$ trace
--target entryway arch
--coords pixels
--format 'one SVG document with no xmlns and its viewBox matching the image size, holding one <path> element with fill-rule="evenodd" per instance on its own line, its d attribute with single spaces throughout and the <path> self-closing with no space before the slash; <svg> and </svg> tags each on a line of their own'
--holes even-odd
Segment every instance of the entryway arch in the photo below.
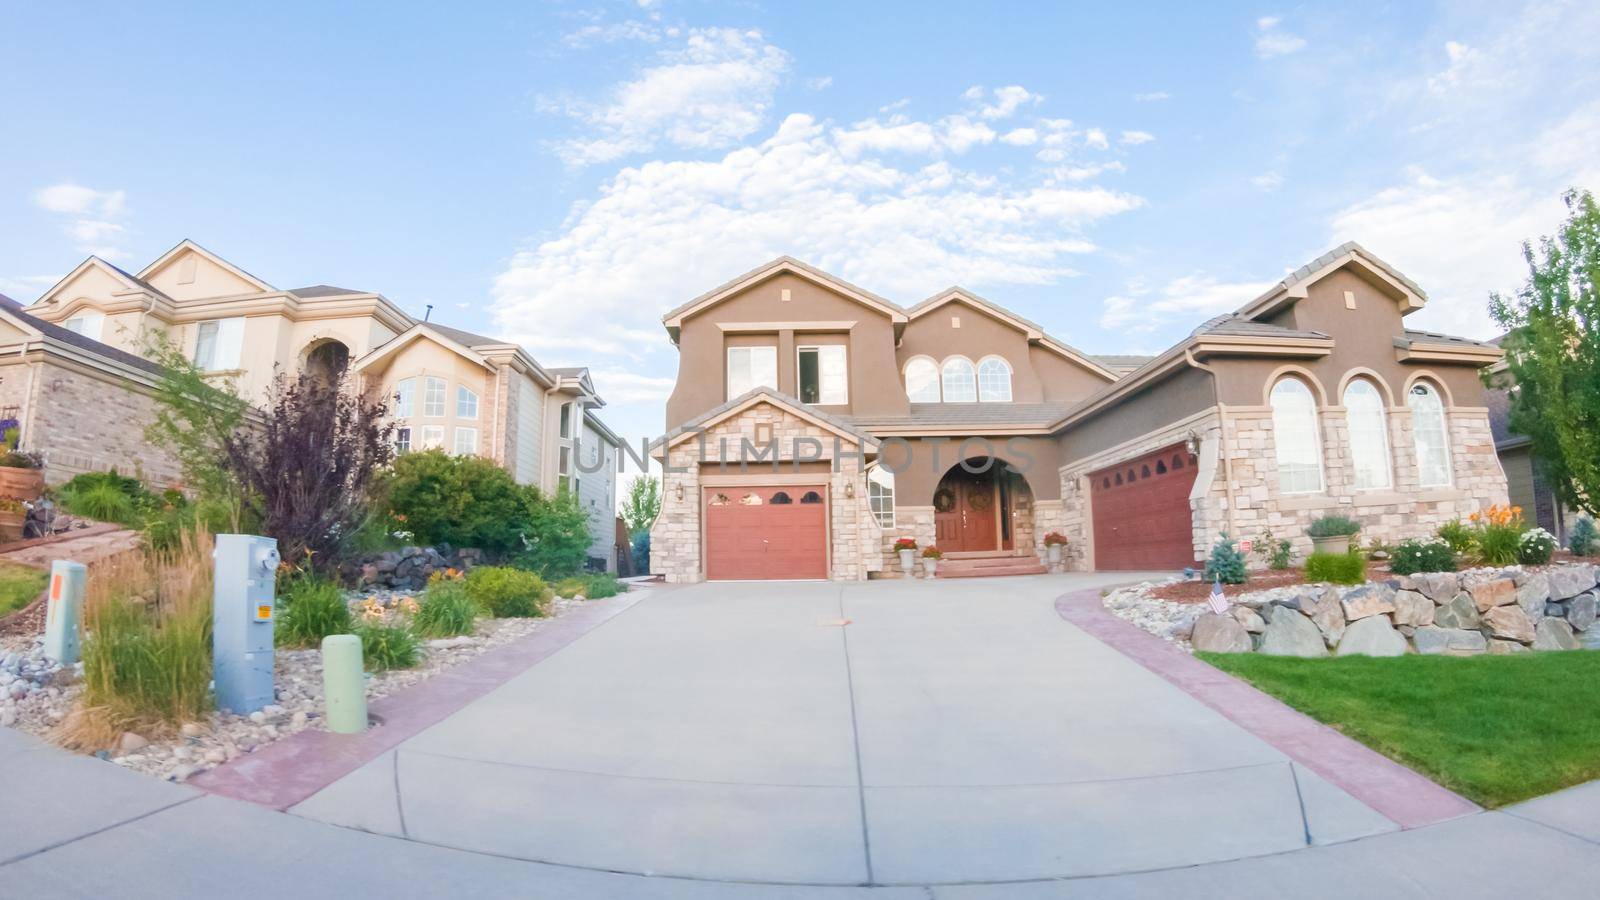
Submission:
<svg viewBox="0 0 1600 900">
<path fill-rule="evenodd" d="M 936 545 L 945 552 L 984 552 L 1032 548 L 1033 492 L 1021 472 L 1001 459 L 991 456 L 967 457 L 949 468 L 940 479 L 933 495 Z"/>
</svg>

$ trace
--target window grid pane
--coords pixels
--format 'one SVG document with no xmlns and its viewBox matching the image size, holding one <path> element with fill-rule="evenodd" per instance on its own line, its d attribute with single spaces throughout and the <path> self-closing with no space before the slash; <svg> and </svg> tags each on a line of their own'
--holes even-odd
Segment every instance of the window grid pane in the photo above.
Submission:
<svg viewBox="0 0 1600 900">
<path fill-rule="evenodd" d="M 978 369 L 979 400 L 986 402 L 1008 402 L 1012 399 L 1011 384 L 1011 371 L 1008 363 L 998 359 L 987 359 L 982 362 Z"/>
<path fill-rule="evenodd" d="M 1418 384 L 1413 387 L 1408 399 L 1413 415 L 1413 431 L 1418 470 L 1419 486 L 1441 486 L 1450 484 L 1450 466 L 1447 435 L 1442 402 L 1432 387 L 1424 384 Z"/>
<path fill-rule="evenodd" d="M 213 363 L 217 336 L 218 325 L 217 321 L 200 322 L 197 334 L 197 341 L 194 359 L 195 364 L 203 371 L 210 371 L 214 369 Z"/>
<path fill-rule="evenodd" d="M 457 410 L 457 417 L 463 419 L 474 420 L 478 418 L 478 408 L 479 398 L 477 394 L 463 385 L 458 385 Z"/>
<path fill-rule="evenodd" d="M 819 404 L 836 405 L 848 403 L 848 385 L 846 348 L 842 345 L 832 345 L 819 348 L 820 391 Z"/>
<path fill-rule="evenodd" d="M 944 363 L 942 375 L 944 402 L 975 402 L 977 398 L 975 370 L 971 363 L 963 359 L 951 359 Z"/>
<path fill-rule="evenodd" d="M 475 455 L 478 451 L 478 429 L 474 427 L 457 427 L 455 433 L 454 454 L 459 455 Z"/>
<path fill-rule="evenodd" d="M 1360 489 L 1387 488 L 1390 484 L 1390 465 L 1386 432 L 1386 418 L 1380 394 L 1372 383 L 1363 379 L 1357 379 L 1348 386 L 1344 394 L 1355 488 Z"/>
<path fill-rule="evenodd" d="M 429 377 L 425 379 L 424 391 L 423 416 L 440 417 L 445 415 L 446 382 L 443 378 Z"/>
<path fill-rule="evenodd" d="M 421 441 L 422 449 L 442 449 L 444 442 L 444 430 L 442 426 L 431 425 L 421 428 Z"/>
<path fill-rule="evenodd" d="M 907 365 L 905 373 L 907 394 L 910 402 L 925 402 L 936 403 L 941 401 L 938 366 L 930 359 L 914 359 Z"/>
<path fill-rule="evenodd" d="M 776 347 L 735 347 L 728 350 L 728 370 L 727 375 L 728 399 L 732 399 L 759 387 L 777 388 Z"/>
<path fill-rule="evenodd" d="M 1319 445 L 1314 398 L 1304 383 L 1292 378 L 1284 378 L 1273 388 L 1271 399 L 1280 491 L 1284 493 L 1306 493 L 1321 490 L 1321 449 Z"/>
<path fill-rule="evenodd" d="M 415 378 L 407 378 L 396 383 L 394 416 L 398 418 L 406 418 L 414 415 Z"/>
<path fill-rule="evenodd" d="M 394 448 L 397 453 L 404 453 L 410 451 L 412 447 L 411 436 L 411 429 L 407 427 L 396 428 L 394 435 Z"/>
</svg>

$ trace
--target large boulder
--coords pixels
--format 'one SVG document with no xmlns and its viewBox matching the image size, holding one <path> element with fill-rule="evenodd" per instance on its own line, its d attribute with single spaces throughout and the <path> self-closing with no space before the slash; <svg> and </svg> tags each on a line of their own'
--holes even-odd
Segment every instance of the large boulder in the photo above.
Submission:
<svg viewBox="0 0 1600 900">
<path fill-rule="evenodd" d="M 1286 608 L 1278 608 L 1263 633 L 1259 652 L 1269 655 L 1304 657 L 1326 657 L 1328 653 L 1322 632 L 1312 621 L 1300 612 Z"/>
<path fill-rule="evenodd" d="M 1480 625 L 1480 615 L 1470 595 L 1464 592 L 1460 592 L 1446 603 L 1437 607 L 1434 612 L 1434 624 L 1446 629 L 1477 629 Z"/>
<path fill-rule="evenodd" d="M 1489 642 L 1488 653 L 1495 655 L 1505 655 L 1515 653 L 1529 652 L 1528 646 L 1515 640 L 1495 639 Z"/>
<path fill-rule="evenodd" d="M 1600 622 L 1580 632 L 1575 635 L 1579 641 L 1583 648 L 1591 650 L 1600 650 Z"/>
<path fill-rule="evenodd" d="M 1452 599 L 1460 591 L 1458 574 L 1450 572 L 1439 573 L 1418 573 L 1410 577 L 1417 590 L 1439 605 Z"/>
<path fill-rule="evenodd" d="M 1346 618 L 1352 622 L 1370 616 L 1391 613 L 1395 608 L 1394 601 L 1395 591 L 1386 584 L 1368 584 L 1354 589 L 1343 595 L 1342 601 Z"/>
<path fill-rule="evenodd" d="M 1536 650 L 1575 650 L 1582 649 L 1582 645 L 1575 636 L 1571 627 L 1567 621 L 1554 618 L 1548 618 L 1539 622 L 1535 629 L 1535 635 L 1532 646 Z"/>
<path fill-rule="evenodd" d="M 1479 612 L 1486 612 L 1497 607 L 1515 603 L 1517 599 L 1516 583 L 1510 578 L 1497 577 L 1479 581 L 1468 589 Z"/>
<path fill-rule="evenodd" d="M 1405 655 L 1407 643 L 1404 637 L 1392 627 L 1387 617 L 1374 615 L 1357 620 L 1348 627 L 1337 649 L 1337 656 L 1363 655 L 1388 657 Z"/>
<path fill-rule="evenodd" d="M 1486 612 L 1482 618 L 1483 625 L 1487 627 L 1493 636 L 1525 643 L 1531 642 L 1535 636 L 1533 623 L 1519 606 L 1514 604 L 1505 606 L 1496 606 Z"/>
<path fill-rule="evenodd" d="M 1232 608 L 1230 612 L 1233 618 L 1250 633 L 1261 633 L 1265 628 L 1266 622 L 1257 611 L 1249 607 L 1240 605 Z"/>
<path fill-rule="evenodd" d="M 1547 574 L 1550 588 L 1551 598 L 1559 601 L 1567 599 L 1596 588 L 1596 571 L 1594 566 L 1583 564 L 1562 566 L 1550 569 Z"/>
<path fill-rule="evenodd" d="M 1517 587 L 1517 603 L 1526 610 L 1533 610 L 1536 605 L 1542 615 L 1543 606 L 1550 598 L 1549 578 L 1545 572 L 1527 572 L 1516 579 Z"/>
<path fill-rule="evenodd" d="M 1320 599 L 1308 603 L 1303 608 L 1309 607 L 1311 621 L 1320 629 L 1324 636 L 1327 646 L 1332 647 L 1337 645 L 1346 630 L 1346 621 L 1343 606 L 1337 589 L 1329 587 L 1323 593 Z"/>
<path fill-rule="evenodd" d="M 1595 624 L 1597 617 L 1597 610 L 1600 610 L 1600 597 L 1593 590 L 1571 598 L 1565 605 L 1565 618 L 1574 631 L 1583 631 Z"/>
<path fill-rule="evenodd" d="M 1421 654 L 1432 655 L 1472 655 L 1482 653 L 1487 649 L 1487 640 L 1480 631 L 1455 628 L 1442 628 L 1434 626 L 1416 628 L 1413 638 L 1417 651 Z"/>
<path fill-rule="evenodd" d="M 1249 632 L 1233 616 L 1208 613 L 1198 617 L 1194 623 L 1191 638 L 1191 643 L 1195 651 L 1226 653 L 1250 652 L 1253 648 Z"/>
<path fill-rule="evenodd" d="M 1419 591 L 1401 590 L 1396 592 L 1394 599 L 1395 610 L 1393 616 L 1396 625 L 1423 626 L 1434 624 L 1434 603 Z"/>
</svg>

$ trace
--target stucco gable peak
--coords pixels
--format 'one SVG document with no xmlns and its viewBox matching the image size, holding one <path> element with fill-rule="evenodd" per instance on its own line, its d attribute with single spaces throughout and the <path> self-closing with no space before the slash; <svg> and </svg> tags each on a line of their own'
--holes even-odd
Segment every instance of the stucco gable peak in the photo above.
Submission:
<svg viewBox="0 0 1600 900">
<path fill-rule="evenodd" d="M 1272 313 L 1285 305 L 1306 297 L 1310 286 L 1335 272 L 1348 268 L 1352 269 L 1396 301 L 1403 316 L 1426 305 L 1427 294 L 1418 284 L 1396 268 L 1354 241 L 1347 241 L 1291 272 L 1271 288 L 1238 310 L 1236 314 L 1249 318 L 1255 318 Z"/>
<path fill-rule="evenodd" d="M 125 286 L 125 293 L 146 293 L 163 300 L 170 301 L 162 292 L 130 273 L 96 255 L 91 255 L 63 277 L 39 297 L 29 308 L 37 307 L 58 300 L 61 294 L 82 277 L 86 271 L 99 270 Z"/>
<path fill-rule="evenodd" d="M 716 407 L 675 429 L 665 437 L 665 444 L 668 448 L 693 438 L 700 433 L 757 406 L 765 404 L 775 407 L 844 438 L 866 450 L 877 448 L 877 439 L 838 418 L 807 406 L 795 398 L 771 388 L 763 386 L 755 388 Z"/>
<path fill-rule="evenodd" d="M 146 281 L 185 255 L 193 254 L 249 283 L 263 293 L 277 292 L 275 287 L 189 239 L 185 238 L 138 273 L 138 278 Z"/>
<path fill-rule="evenodd" d="M 794 257 L 785 255 L 774 259 L 694 298 L 666 313 L 661 320 L 675 343 L 683 319 L 708 309 L 737 294 L 781 274 L 788 273 L 809 281 L 887 316 L 897 325 L 907 321 L 905 312 L 900 306 L 889 300 Z"/>
</svg>

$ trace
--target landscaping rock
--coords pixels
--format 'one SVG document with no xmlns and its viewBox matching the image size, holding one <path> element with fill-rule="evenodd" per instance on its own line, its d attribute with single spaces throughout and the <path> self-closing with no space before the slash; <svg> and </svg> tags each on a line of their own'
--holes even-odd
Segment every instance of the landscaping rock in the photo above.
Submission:
<svg viewBox="0 0 1600 900">
<path fill-rule="evenodd" d="M 148 739 L 132 731 L 124 731 L 118 743 L 118 750 L 122 753 L 132 753 L 147 747 L 150 743 Z"/>
<path fill-rule="evenodd" d="M 1600 624 L 1596 624 L 1576 634 L 1576 636 L 1584 648 L 1590 650 L 1600 650 Z"/>
<path fill-rule="evenodd" d="M 1191 640 L 1193 650 L 1223 653 L 1233 653 L 1250 652 L 1252 645 L 1249 633 L 1243 624 L 1230 615 L 1209 613 L 1200 616 L 1195 620 Z"/>
<path fill-rule="evenodd" d="M 1322 598 L 1310 606 L 1311 620 L 1317 626 L 1324 636 L 1325 642 L 1328 647 L 1336 646 L 1345 632 L 1346 622 L 1342 603 L 1337 590 L 1330 587 L 1323 594 Z"/>
<path fill-rule="evenodd" d="M 1485 613 L 1482 620 L 1493 636 L 1528 643 L 1534 639 L 1534 624 L 1520 607 L 1513 604 L 1508 606 L 1496 606 Z"/>
<path fill-rule="evenodd" d="M 1535 635 L 1532 646 L 1536 650 L 1580 650 L 1583 646 L 1575 636 L 1569 623 L 1563 619 L 1547 618 L 1538 623 L 1535 629 Z"/>
<path fill-rule="evenodd" d="M 1546 614 L 1545 609 L 1549 592 L 1547 576 L 1543 573 L 1528 573 L 1518 586 L 1516 601 L 1536 627 Z"/>
<path fill-rule="evenodd" d="M 1443 604 L 1454 598 L 1460 589 L 1458 576 L 1454 573 L 1420 573 L 1410 576 L 1415 588 L 1437 604 Z"/>
<path fill-rule="evenodd" d="M 1590 628 L 1597 621 L 1597 611 L 1600 611 L 1600 597 L 1594 591 L 1578 594 L 1565 603 L 1565 619 L 1575 631 L 1583 631 Z"/>
<path fill-rule="evenodd" d="M 1477 629 L 1481 623 L 1477 608 L 1470 595 L 1461 591 L 1452 599 L 1434 610 L 1434 624 L 1446 629 Z"/>
<path fill-rule="evenodd" d="M 1396 591 L 1384 584 L 1368 584 L 1356 588 L 1343 595 L 1342 600 L 1345 618 L 1351 622 L 1374 615 L 1392 613 L 1395 608 L 1394 599 Z"/>
<path fill-rule="evenodd" d="M 1514 581 L 1509 578 L 1491 578 L 1478 583 L 1469 589 L 1472 598 L 1478 610 L 1485 613 L 1499 606 L 1515 603 L 1517 599 L 1517 593 Z"/>
<path fill-rule="evenodd" d="M 1551 598 L 1557 600 L 1565 600 L 1595 588 L 1596 584 L 1596 571 L 1594 566 L 1583 564 L 1555 567 L 1547 571 Z"/>
<path fill-rule="evenodd" d="M 1401 590 L 1396 592 L 1394 600 L 1395 609 L 1393 619 L 1396 625 L 1423 626 L 1434 624 L 1434 603 L 1420 592 Z"/>
<path fill-rule="evenodd" d="M 1349 626 L 1338 646 L 1337 656 L 1359 655 L 1388 657 L 1405 655 L 1407 648 L 1407 643 L 1404 637 L 1392 627 L 1387 617 L 1375 615 L 1360 619 Z"/>
<path fill-rule="evenodd" d="M 1281 607 L 1274 615 L 1262 635 L 1260 652 L 1269 655 L 1304 657 L 1323 657 L 1329 655 L 1322 632 L 1310 619 L 1297 611 Z"/>
<path fill-rule="evenodd" d="M 1496 639 L 1489 642 L 1488 653 L 1496 655 L 1501 655 L 1524 652 L 1529 652 L 1528 646 L 1513 640 Z"/>
<path fill-rule="evenodd" d="M 1472 655 L 1482 653 L 1487 649 L 1487 640 L 1480 631 L 1455 628 L 1442 628 L 1434 626 L 1416 628 L 1413 639 L 1418 653 L 1428 655 Z"/>
<path fill-rule="evenodd" d="M 1232 617 L 1250 633 L 1261 633 L 1265 628 L 1265 621 L 1258 612 L 1246 606 L 1235 606 L 1231 611 Z"/>
</svg>

